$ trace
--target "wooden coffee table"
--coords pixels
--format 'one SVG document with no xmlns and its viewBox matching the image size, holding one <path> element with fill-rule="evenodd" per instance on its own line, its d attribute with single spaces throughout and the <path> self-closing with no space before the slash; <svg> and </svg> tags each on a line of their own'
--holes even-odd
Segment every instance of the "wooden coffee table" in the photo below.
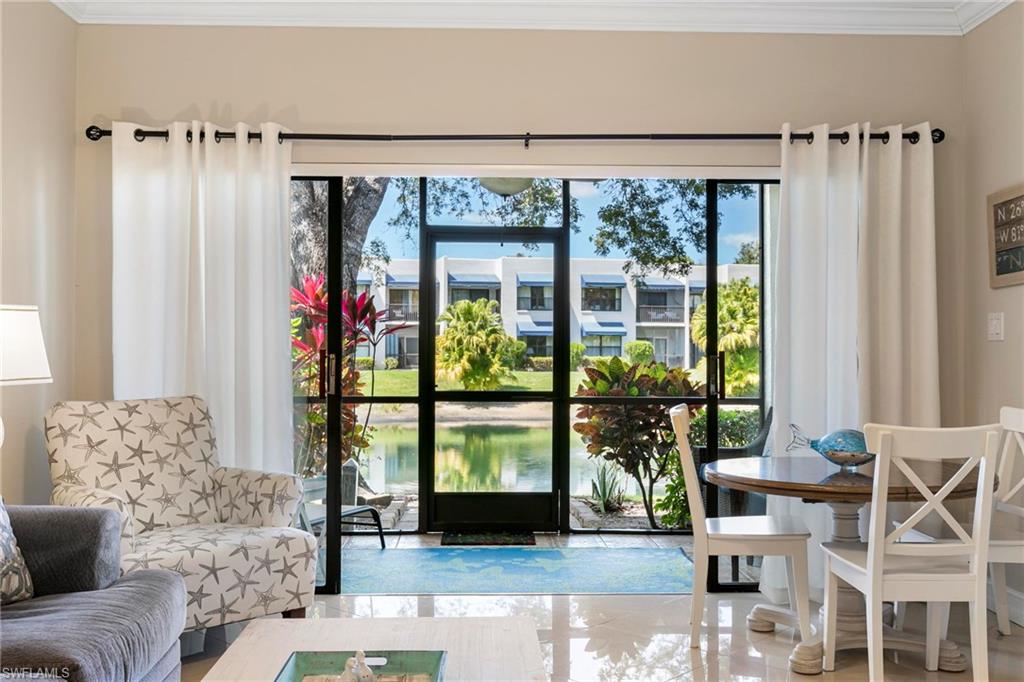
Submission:
<svg viewBox="0 0 1024 682">
<path fill-rule="evenodd" d="M 204 679 L 208 681 L 273 680 L 293 651 L 367 650 L 446 650 L 445 680 L 545 680 L 546 676 L 534 621 L 527 617 L 495 617 L 491 618 L 366 618 L 262 619 L 251 622 L 221 657 Z"/>
</svg>

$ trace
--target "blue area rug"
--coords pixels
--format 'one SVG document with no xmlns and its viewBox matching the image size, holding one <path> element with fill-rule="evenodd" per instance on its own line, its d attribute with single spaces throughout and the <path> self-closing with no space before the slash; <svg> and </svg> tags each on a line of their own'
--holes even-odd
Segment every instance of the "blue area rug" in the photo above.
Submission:
<svg viewBox="0 0 1024 682">
<path fill-rule="evenodd" d="M 341 589 L 344 594 L 361 595 L 494 594 L 689 594 L 692 590 L 692 563 L 681 549 L 625 548 L 452 547 L 433 547 L 412 549 L 342 549 Z"/>
</svg>

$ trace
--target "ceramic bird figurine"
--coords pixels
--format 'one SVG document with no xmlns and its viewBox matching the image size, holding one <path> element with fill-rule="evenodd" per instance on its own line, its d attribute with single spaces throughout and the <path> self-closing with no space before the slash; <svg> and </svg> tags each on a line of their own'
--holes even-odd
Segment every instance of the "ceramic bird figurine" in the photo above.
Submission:
<svg viewBox="0 0 1024 682">
<path fill-rule="evenodd" d="M 789 424 L 793 435 L 791 443 L 786 448 L 787 452 L 797 449 L 808 447 L 816 451 L 829 461 L 840 466 L 845 470 L 852 471 L 857 467 L 871 461 L 875 455 L 867 451 L 864 434 L 860 431 L 852 429 L 843 429 L 832 432 L 818 439 L 812 439 L 805 435 L 797 425 Z"/>
</svg>

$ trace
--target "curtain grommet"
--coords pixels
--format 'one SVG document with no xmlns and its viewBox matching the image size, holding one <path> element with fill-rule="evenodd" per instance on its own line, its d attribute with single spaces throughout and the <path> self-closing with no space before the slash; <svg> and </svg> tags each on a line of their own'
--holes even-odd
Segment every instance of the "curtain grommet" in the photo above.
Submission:
<svg viewBox="0 0 1024 682">
<path fill-rule="evenodd" d="M 214 132 L 214 137 L 215 143 L 219 144 L 221 141 L 221 132 L 218 130 Z"/>
<path fill-rule="evenodd" d="M 135 128 L 133 135 L 134 139 L 139 142 L 143 142 L 146 138 L 141 128 Z"/>
<path fill-rule="evenodd" d="M 809 145 L 813 144 L 815 136 L 813 131 L 811 131 L 808 135 L 808 137 L 806 141 L 808 145 Z"/>
<path fill-rule="evenodd" d="M 884 144 L 888 144 L 890 140 L 890 135 L 889 131 L 885 131 L 882 136 L 882 143 Z"/>
<path fill-rule="evenodd" d="M 186 139 L 188 143 L 192 143 L 193 139 L 193 133 L 191 129 L 186 132 Z"/>
<path fill-rule="evenodd" d="M 909 134 L 908 141 L 912 144 L 917 144 L 920 140 L 920 134 L 916 131 Z"/>
<path fill-rule="evenodd" d="M 944 131 L 940 128 L 936 128 L 931 131 L 931 137 L 934 144 L 939 144 L 945 139 L 946 135 Z"/>
<path fill-rule="evenodd" d="M 844 131 L 841 135 L 840 140 L 841 145 L 845 145 L 849 143 L 851 137 L 849 131 Z"/>
</svg>

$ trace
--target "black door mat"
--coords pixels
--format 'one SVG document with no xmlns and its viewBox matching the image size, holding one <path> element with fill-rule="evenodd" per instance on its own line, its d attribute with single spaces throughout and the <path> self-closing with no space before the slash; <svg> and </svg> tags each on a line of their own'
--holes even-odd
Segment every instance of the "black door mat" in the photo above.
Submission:
<svg viewBox="0 0 1024 682">
<path fill-rule="evenodd" d="M 503 532 L 445 531 L 442 535 L 441 546 L 462 545 L 470 546 L 481 545 L 501 545 L 505 546 L 516 545 L 535 545 L 536 541 L 533 532 Z"/>
</svg>

